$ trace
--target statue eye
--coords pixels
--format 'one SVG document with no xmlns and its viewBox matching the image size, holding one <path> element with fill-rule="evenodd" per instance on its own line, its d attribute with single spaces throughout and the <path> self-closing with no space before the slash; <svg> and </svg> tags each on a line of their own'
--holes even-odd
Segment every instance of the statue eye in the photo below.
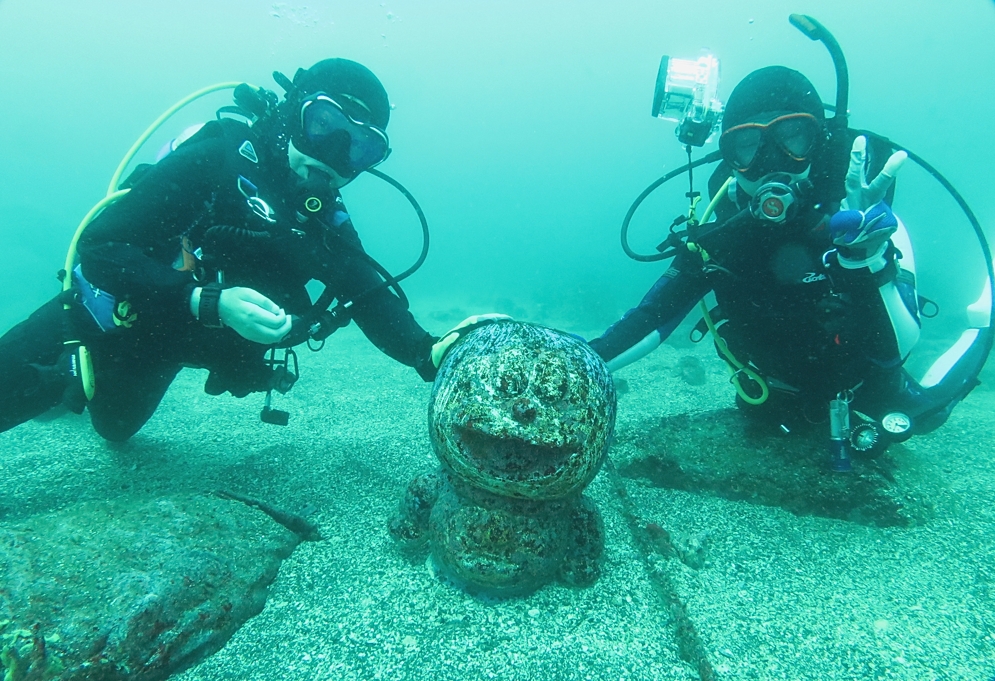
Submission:
<svg viewBox="0 0 995 681">
<path fill-rule="evenodd" d="M 532 384 L 532 389 L 541 401 L 548 403 L 555 403 L 565 398 L 569 388 L 569 379 L 567 370 L 563 363 L 555 359 L 548 359 L 537 364 Z"/>
<path fill-rule="evenodd" d="M 497 371 L 494 378 L 493 384 L 498 395 L 505 397 L 515 397 L 521 394 L 526 389 L 528 382 L 525 376 L 514 370 L 504 368 Z"/>
</svg>

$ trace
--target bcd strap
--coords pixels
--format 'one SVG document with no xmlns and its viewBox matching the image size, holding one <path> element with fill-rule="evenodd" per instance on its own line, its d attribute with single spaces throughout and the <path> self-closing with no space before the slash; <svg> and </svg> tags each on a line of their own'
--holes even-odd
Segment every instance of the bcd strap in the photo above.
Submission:
<svg viewBox="0 0 995 681">
<path fill-rule="evenodd" d="M 89 313 L 102 332 L 111 332 L 117 327 L 130 328 L 139 315 L 132 311 L 129 301 L 119 301 L 111 294 L 90 284 L 82 274 L 81 266 L 77 265 L 72 272 L 74 287 L 72 291 L 82 305 Z"/>
<path fill-rule="evenodd" d="M 871 273 L 870 277 L 875 287 L 879 288 L 889 283 L 897 281 L 902 270 L 898 264 L 898 262 L 893 256 L 893 247 L 891 247 L 885 256 L 888 260 L 887 264 L 882 269 L 875 273 Z"/>
</svg>

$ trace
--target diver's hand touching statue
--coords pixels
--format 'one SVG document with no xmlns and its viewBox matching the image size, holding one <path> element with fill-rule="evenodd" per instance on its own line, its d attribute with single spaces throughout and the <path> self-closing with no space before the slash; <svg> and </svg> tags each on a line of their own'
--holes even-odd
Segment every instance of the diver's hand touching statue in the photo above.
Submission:
<svg viewBox="0 0 995 681">
<path fill-rule="evenodd" d="M 447 332 L 432 346 L 430 359 L 435 369 L 439 368 L 446 354 L 455 342 L 480 326 L 499 321 L 510 321 L 512 317 L 499 313 L 487 313 L 468 317 Z"/>
</svg>

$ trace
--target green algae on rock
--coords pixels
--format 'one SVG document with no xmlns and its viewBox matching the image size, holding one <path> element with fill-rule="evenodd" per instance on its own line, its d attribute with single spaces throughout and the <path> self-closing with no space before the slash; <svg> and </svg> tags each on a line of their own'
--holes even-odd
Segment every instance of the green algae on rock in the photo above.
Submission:
<svg viewBox="0 0 995 681">
<path fill-rule="evenodd" d="M 0 666 L 5 681 L 125 679 L 163 680 L 216 652 L 245 621 L 262 611 L 268 588 L 281 564 L 301 539 L 253 509 L 204 495 L 178 495 L 154 499 L 121 499 L 99 502 L 84 502 L 56 512 L 31 516 L 17 525 L 0 527 Z"/>
<path fill-rule="evenodd" d="M 525 595 L 556 579 L 572 585 L 589 585 L 599 578 L 604 535 L 599 512 L 581 493 L 603 464 L 615 422 L 616 394 L 608 368 L 585 343 L 565 333 L 535 325 L 508 321 L 481 327 L 462 338 L 445 359 L 436 379 L 429 411 L 430 436 L 442 469 L 413 480 L 389 529 L 403 548 L 428 547 L 437 572 L 470 592 L 499 597 Z"/>
</svg>

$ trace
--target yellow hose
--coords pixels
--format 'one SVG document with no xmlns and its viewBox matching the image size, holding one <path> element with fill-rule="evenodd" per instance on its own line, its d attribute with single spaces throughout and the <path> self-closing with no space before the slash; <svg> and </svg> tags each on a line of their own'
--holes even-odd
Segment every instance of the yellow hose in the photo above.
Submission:
<svg viewBox="0 0 995 681">
<path fill-rule="evenodd" d="M 714 343 L 725 360 L 731 376 L 731 380 L 739 396 L 748 404 L 757 405 L 764 403 L 769 398 L 769 388 L 761 376 L 751 368 L 738 360 L 730 351 L 725 341 L 719 334 L 711 318 L 707 305 L 702 299 L 699 304 L 707 327 L 713 338 Z M 702 216 L 701 223 L 705 223 L 711 216 L 718 203 L 726 194 L 733 178 L 729 177 L 710 202 Z M 755 398 L 747 394 L 740 381 L 742 374 L 746 376 L 760 387 L 761 393 L 759 397 Z M 707 253 L 696 245 L 696 249 L 706 261 Z"/>
<path fill-rule="evenodd" d="M 724 197 L 734 178 L 730 176 L 721 187 L 706 208 L 706 209 L 701 218 L 701 223 L 706 223 L 711 216 L 720 200 Z"/>
<path fill-rule="evenodd" d="M 177 102 L 158 117 L 135 142 L 124 157 L 117 168 L 110 182 L 107 192 L 108 196 L 116 191 L 122 175 L 130 162 L 144 144 L 161 125 L 180 109 L 199 98 L 216 91 L 224 89 L 233 89 L 242 83 L 236 82 L 225 82 L 206 87 L 191 94 Z"/>
<path fill-rule="evenodd" d="M 769 389 L 766 383 L 760 375 L 748 366 L 739 361 L 729 350 L 725 340 L 721 337 L 711 319 L 707 305 L 701 300 L 700 305 L 705 322 L 716 346 L 726 361 L 731 377 L 731 381 L 740 397 L 749 404 L 756 405 L 764 403 L 769 398 Z M 746 392 L 741 383 L 741 378 L 744 374 L 760 387 L 761 393 L 759 397 L 753 398 Z"/>
<path fill-rule="evenodd" d="M 205 95 L 223 89 L 232 89 L 241 84 L 237 82 L 227 82 L 206 87 L 191 94 L 176 103 L 157 118 L 135 142 L 121 161 L 112 177 L 106 195 L 91 208 L 81 221 L 74 233 L 65 260 L 63 283 L 63 292 L 68 291 L 72 285 L 72 271 L 75 264 L 78 241 L 87 225 L 104 209 L 128 193 L 130 189 L 118 189 L 121 178 L 131 161 L 145 143 L 163 123 L 184 106 Z M 93 368 L 87 348 L 81 344 L 78 339 L 64 341 L 66 345 L 76 345 L 80 362 L 79 369 L 85 395 L 87 400 L 92 400 L 95 389 Z M 69 310 L 68 301 L 63 308 Z"/>
<path fill-rule="evenodd" d="M 72 284 L 71 272 L 75 262 L 76 248 L 80 237 L 85 227 L 107 206 L 116 201 L 131 190 L 129 189 L 124 189 L 112 193 L 106 196 L 91 208 L 81 221 L 75 232 L 70 244 L 65 263 L 65 271 L 66 275 L 63 279 L 63 291 L 68 291 Z M 68 303 L 66 307 L 68 310 Z"/>
</svg>

